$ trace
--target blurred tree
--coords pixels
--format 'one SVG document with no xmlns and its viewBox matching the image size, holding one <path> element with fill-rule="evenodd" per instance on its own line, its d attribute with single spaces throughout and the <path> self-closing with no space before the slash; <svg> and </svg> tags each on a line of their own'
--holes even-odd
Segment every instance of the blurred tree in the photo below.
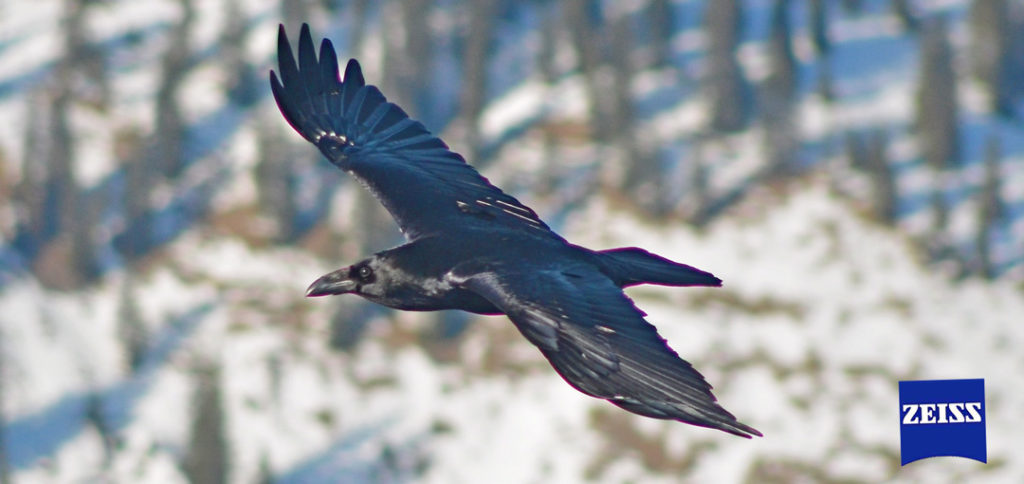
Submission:
<svg viewBox="0 0 1024 484">
<path fill-rule="evenodd" d="M 816 92 L 824 101 L 829 102 L 835 101 L 836 96 L 830 58 L 823 58 L 819 60 L 818 71 L 818 76 L 816 82 Z"/>
<path fill-rule="evenodd" d="M 1024 72 L 1024 5 L 1012 10 L 1007 0 L 974 0 L 969 10 L 970 42 L 969 46 L 971 70 L 974 76 L 981 81 L 989 97 L 990 109 L 995 113 L 1008 117 L 1015 116 L 1015 102 L 1024 92 L 1024 84 L 1020 80 Z"/>
<path fill-rule="evenodd" d="M 64 65 L 63 70 L 68 76 L 67 82 L 69 88 L 75 91 L 77 101 L 87 103 L 104 110 L 109 106 L 111 95 L 106 55 L 104 49 L 94 41 L 87 31 L 87 15 L 96 2 L 77 0 L 65 0 L 63 26 L 62 31 L 64 38 L 64 53 L 60 62 Z"/>
<path fill-rule="evenodd" d="M 563 13 L 570 36 L 572 46 L 577 58 L 577 65 L 584 77 L 586 85 L 589 113 L 588 119 L 591 125 L 591 138 L 597 140 L 610 140 L 611 129 L 607 124 L 607 119 L 604 110 L 607 90 L 599 73 L 602 62 L 603 51 L 606 43 L 602 35 L 604 22 L 604 18 L 600 2 L 596 0 L 565 0 L 562 5 Z"/>
<path fill-rule="evenodd" d="M 69 230 L 71 238 L 71 263 L 73 272 L 75 276 L 75 284 L 79 286 L 92 283 L 99 279 L 102 270 L 99 259 L 99 244 L 96 240 L 96 230 L 100 223 L 102 207 L 100 203 L 105 200 L 93 198 L 89 192 L 79 190 L 70 194 L 75 200 L 72 207 L 73 217 Z"/>
<path fill-rule="evenodd" d="M 384 28 L 386 32 L 383 71 L 381 82 L 389 100 L 403 107 L 412 117 L 420 120 L 430 129 L 436 129 L 440 127 L 433 108 L 436 95 L 432 90 L 433 86 L 431 72 L 434 50 L 434 39 L 429 20 L 434 7 L 429 0 L 400 0 L 396 2 L 384 4 Z"/>
<path fill-rule="evenodd" d="M 225 7 L 225 24 L 221 31 L 220 40 L 220 53 L 223 59 L 222 63 L 226 76 L 227 98 L 238 106 L 247 107 L 259 100 L 263 93 L 264 86 L 262 76 L 257 76 L 255 68 L 248 59 L 246 48 L 250 31 L 250 19 L 242 7 L 239 0 L 226 0 Z"/>
<path fill-rule="evenodd" d="M 54 235 L 58 228 L 58 216 L 55 201 L 50 198 L 54 194 L 46 188 L 51 170 L 50 163 L 51 157 L 49 153 L 57 146 L 49 143 L 51 126 L 48 117 L 52 109 L 41 108 L 52 103 L 44 86 L 33 90 L 25 100 L 26 113 L 24 117 L 25 135 L 23 142 L 21 176 L 14 193 L 14 199 L 24 207 L 21 223 L 25 226 L 30 239 L 36 242 L 46 241 Z M 58 145 L 65 144 L 58 141 Z"/>
<path fill-rule="evenodd" d="M 124 228 L 117 245 L 123 258 L 129 263 L 136 261 L 151 244 L 150 235 L 150 227 L 145 218 L 150 210 L 150 196 L 156 180 L 146 163 L 143 133 L 134 127 L 116 129 L 114 136 L 114 156 L 118 161 L 124 174 L 124 186 L 121 203 Z"/>
<path fill-rule="evenodd" d="M 605 163 L 602 167 L 605 171 L 602 180 L 606 188 L 617 190 L 630 194 L 630 198 L 641 201 L 642 205 L 652 209 L 659 198 L 658 184 L 661 177 L 657 159 L 650 150 L 641 146 L 635 129 L 636 115 L 633 103 L 632 84 L 635 68 L 630 60 L 635 44 L 632 30 L 631 17 L 628 12 L 619 11 L 609 16 L 607 30 L 609 48 L 601 72 L 610 75 L 610 84 L 601 97 L 604 101 L 601 115 L 605 118 L 604 127 L 607 131 L 605 139 L 615 146 L 620 155 L 617 159 L 618 163 Z"/>
<path fill-rule="evenodd" d="M 58 90 L 50 100 L 48 117 L 49 125 L 45 142 L 48 146 L 45 162 L 46 169 L 45 198 L 47 205 L 43 216 L 50 217 L 58 223 L 52 228 L 53 234 L 70 229 L 77 212 L 75 204 L 78 190 L 75 180 L 73 168 L 75 136 L 69 121 L 72 96 L 64 86 L 58 86 Z"/>
<path fill-rule="evenodd" d="M 86 422 L 94 428 L 101 439 L 101 443 L 103 450 L 103 469 L 109 468 L 113 460 L 116 451 L 117 437 L 115 430 L 107 417 L 104 407 L 102 393 L 98 391 L 92 391 L 87 398 L 85 416 Z"/>
<path fill-rule="evenodd" d="M 831 51 L 831 43 L 828 28 L 829 23 L 828 16 L 828 11 L 825 0 L 810 0 L 809 11 L 808 9 L 810 34 L 812 42 L 819 56 L 825 56 Z"/>
<path fill-rule="evenodd" d="M 134 292 L 135 278 L 133 270 L 126 270 L 119 297 L 119 302 L 117 318 L 117 335 L 126 353 L 129 370 L 134 373 L 140 369 L 144 363 L 150 337 L 148 328 L 140 312 Z"/>
<path fill-rule="evenodd" d="M 872 204 L 877 219 L 888 225 L 894 224 L 897 216 L 896 205 L 898 198 L 897 187 L 894 174 L 887 153 L 888 138 L 885 132 L 879 128 L 867 133 L 866 167 L 872 182 Z"/>
<path fill-rule="evenodd" d="M 173 28 L 169 45 L 163 56 L 161 63 L 161 75 L 156 95 L 155 149 L 152 154 L 159 172 L 169 179 L 177 177 L 183 169 L 185 161 L 186 123 L 181 113 L 177 95 L 184 78 L 191 66 L 191 58 L 190 41 L 196 14 L 192 0 L 179 0 L 182 13 L 180 20 Z"/>
<path fill-rule="evenodd" d="M 297 154 L 277 122 L 262 121 L 257 124 L 258 158 L 254 172 L 259 206 L 263 213 L 269 214 L 274 224 L 274 238 L 281 242 L 293 241 L 296 235 L 294 223 L 298 216 L 298 210 L 296 196 L 297 184 L 292 161 Z"/>
<path fill-rule="evenodd" d="M 672 62 L 673 51 L 672 40 L 678 29 L 679 23 L 672 0 L 649 0 L 646 11 L 652 44 L 652 67 L 659 68 L 669 67 Z"/>
<path fill-rule="evenodd" d="M 932 219 L 930 229 L 933 235 L 941 234 L 948 224 L 950 207 L 945 195 L 945 190 L 942 188 L 945 184 L 945 177 L 936 177 L 933 182 L 935 184 L 929 197 L 930 204 L 932 212 Z M 942 251 L 947 251 L 948 247 L 944 247 Z M 942 241 L 946 238 L 942 236 Z"/>
<path fill-rule="evenodd" d="M 793 105 L 797 90 L 797 82 L 796 61 L 792 46 L 789 13 L 789 0 L 776 0 L 772 10 L 771 33 L 768 51 L 770 72 L 763 82 L 761 88 L 761 116 L 763 120 L 765 135 L 764 139 L 769 175 L 774 176 L 787 175 L 794 169 L 799 143 L 793 120 Z"/>
<path fill-rule="evenodd" d="M 884 130 L 880 128 L 871 130 L 865 133 L 847 132 L 845 136 L 845 147 L 848 161 L 851 167 L 866 174 L 871 183 L 870 203 L 875 219 L 888 225 L 894 224 L 897 218 L 896 206 L 898 199 L 898 189 L 893 171 L 887 153 L 888 138 Z"/>
<path fill-rule="evenodd" d="M 4 331 L 6 319 L 0 320 L 0 484 L 13 484 L 13 475 L 11 464 L 8 460 L 7 446 L 5 429 L 7 428 L 6 421 L 5 405 L 6 401 L 6 384 L 8 379 L 6 368 L 7 351 L 4 344 L 9 340 L 5 338 Z"/>
<path fill-rule="evenodd" d="M 552 2 L 539 7 L 539 13 L 541 17 L 540 34 L 540 47 L 537 51 L 537 68 L 548 90 L 547 98 L 552 104 L 555 94 L 553 87 L 561 74 L 557 61 L 557 54 L 562 40 L 560 36 L 562 32 L 558 5 Z M 544 162 L 537 182 L 534 186 L 534 193 L 542 195 L 548 195 L 554 192 L 559 181 L 559 175 L 561 168 L 558 148 L 561 142 L 555 130 L 550 128 L 548 122 L 540 129 L 543 141 Z"/>
<path fill-rule="evenodd" d="M 462 79 L 459 104 L 461 110 L 460 117 L 466 129 L 465 156 L 471 163 L 481 163 L 480 153 L 481 145 L 479 120 L 486 102 L 487 84 L 487 62 L 492 50 L 492 39 L 499 2 L 495 0 L 469 0 L 465 7 L 469 13 L 469 23 L 464 44 L 465 48 L 462 57 Z"/>
<path fill-rule="evenodd" d="M 691 141 L 692 155 L 688 158 L 686 175 L 688 195 L 683 198 L 687 206 L 683 207 L 684 213 L 688 215 L 691 222 L 698 226 L 708 221 L 706 215 L 711 205 L 710 188 L 710 175 L 705 156 L 705 140 L 697 137 Z"/>
<path fill-rule="evenodd" d="M 867 159 L 868 157 L 866 143 L 859 133 L 852 131 L 847 131 L 844 136 L 846 159 L 851 167 L 858 170 L 867 171 L 869 165 Z"/>
<path fill-rule="evenodd" d="M 991 250 L 992 241 L 991 237 L 992 231 L 997 228 L 1007 212 L 1007 208 L 1002 196 L 1002 177 L 1000 172 L 1001 148 L 999 138 L 993 134 L 986 142 L 984 164 L 984 176 L 979 195 L 978 227 L 975 237 L 975 243 L 979 265 L 979 270 L 985 278 L 994 279 L 998 274 Z"/>
<path fill-rule="evenodd" d="M 387 314 L 388 310 L 378 305 L 361 300 L 351 299 L 338 303 L 330 322 L 329 344 L 332 349 L 343 352 L 351 351 L 358 345 L 367 327 L 371 321 Z"/>
<path fill-rule="evenodd" d="M 397 242 L 400 236 L 394 221 L 391 216 L 369 191 L 355 184 L 347 184 L 348 188 L 354 191 L 354 201 L 352 210 L 348 212 L 351 216 L 352 232 L 347 234 L 347 241 L 354 243 L 359 257 L 365 256 Z"/>
<path fill-rule="evenodd" d="M 914 11 L 909 0 L 893 0 L 891 4 L 891 8 L 893 12 L 899 20 L 904 29 L 910 31 L 916 31 L 919 26 L 918 16 Z"/>
<path fill-rule="evenodd" d="M 10 173 L 11 166 L 7 163 L 11 163 L 4 147 L 0 145 L 0 207 L 13 207 L 15 202 L 14 197 L 15 186 L 18 178 Z"/>
<path fill-rule="evenodd" d="M 708 40 L 707 57 L 707 69 L 703 84 L 711 111 L 709 127 L 714 132 L 731 132 L 738 131 L 746 127 L 753 109 L 750 88 L 735 55 L 739 44 L 740 36 L 742 10 L 738 0 L 722 0 L 708 3 L 705 11 L 704 28 Z"/>
<path fill-rule="evenodd" d="M 762 101 L 762 108 L 770 112 L 776 109 L 782 109 L 792 103 L 795 97 L 797 89 L 797 74 L 796 61 L 791 38 L 791 23 L 789 17 L 790 0 L 775 0 L 771 18 L 771 31 L 768 52 L 770 72 L 764 82 L 765 94 L 766 99 Z"/>
<path fill-rule="evenodd" d="M 864 0 L 841 0 L 840 3 L 843 8 L 847 13 L 854 14 L 860 14 L 863 10 L 864 4 Z"/>
<path fill-rule="evenodd" d="M 195 416 L 192 423 L 190 440 L 182 465 L 183 470 L 192 484 L 220 484 L 228 481 L 229 473 L 229 451 L 224 418 L 224 413 L 219 364 L 207 362 L 200 364 L 196 371 L 197 386 L 195 400 Z"/>
<path fill-rule="evenodd" d="M 41 204 L 29 209 L 37 211 L 29 215 L 42 219 L 28 220 L 28 224 L 33 232 L 32 241 L 33 270 L 41 282 L 49 288 L 71 289 L 79 286 L 98 274 L 90 245 L 92 222 L 79 217 L 90 215 L 82 204 L 84 197 L 77 185 L 73 169 L 75 136 L 70 120 L 73 96 L 65 82 L 66 77 L 57 73 L 48 102 L 45 133 L 33 135 L 34 140 L 43 144 L 43 169 L 42 195 L 38 197 L 30 195 L 30 203 Z M 29 167 L 27 173 L 33 178 L 40 173 Z M 26 158 L 25 163 L 40 163 L 39 159 Z M 41 187 L 33 179 L 28 186 L 37 189 Z"/>
<path fill-rule="evenodd" d="M 956 80 L 946 21 L 942 18 L 934 18 L 929 21 L 925 27 L 922 43 L 921 60 L 917 92 L 915 122 L 919 147 L 925 160 L 936 170 L 944 170 L 955 166 L 960 159 L 960 140 L 958 126 L 958 100 Z"/>
<path fill-rule="evenodd" d="M 818 74 L 816 82 L 816 90 L 819 96 L 826 101 L 833 101 L 835 95 L 833 85 L 831 58 L 828 54 L 831 52 L 831 41 L 828 28 L 829 22 L 828 16 L 829 12 L 826 2 L 822 0 L 811 0 L 809 11 L 809 24 L 812 42 L 818 55 Z"/>
<path fill-rule="evenodd" d="M 369 8 L 370 4 L 370 0 L 352 0 L 347 10 L 351 15 L 353 20 L 351 26 L 349 42 L 350 47 L 349 51 L 353 56 L 361 51 L 362 44 L 365 36 L 366 27 L 370 22 L 369 16 L 370 10 Z"/>
<path fill-rule="evenodd" d="M 106 60 L 102 49 L 93 41 L 86 28 L 87 15 L 93 3 L 67 0 L 62 28 L 64 51 L 55 69 L 54 88 L 56 96 L 52 105 L 50 135 L 58 140 L 54 145 L 52 137 L 45 142 L 53 145 L 49 177 L 51 194 L 46 199 L 57 200 L 56 207 L 60 211 L 58 231 L 64 234 L 70 247 L 65 266 L 65 280 L 61 282 L 45 277 L 45 282 L 65 284 L 69 287 L 91 283 L 99 277 L 100 271 L 94 232 L 99 220 L 101 207 L 85 192 L 78 187 L 73 173 L 75 133 L 70 123 L 70 112 L 73 106 L 85 104 L 104 110 L 110 102 L 110 92 L 107 80 Z"/>
<path fill-rule="evenodd" d="M 934 183 L 930 197 L 933 213 L 932 233 L 941 233 L 948 223 L 949 209 L 945 194 L 949 171 L 960 161 L 960 144 L 958 124 L 958 101 L 955 71 L 952 64 L 952 54 L 948 38 L 948 29 L 944 17 L 931 18 L 925 25 L 922 42 L 921 61 L 916 100 L 915 126 L 918 146 L 924 159 L 932 169 Z"/>
</svg>

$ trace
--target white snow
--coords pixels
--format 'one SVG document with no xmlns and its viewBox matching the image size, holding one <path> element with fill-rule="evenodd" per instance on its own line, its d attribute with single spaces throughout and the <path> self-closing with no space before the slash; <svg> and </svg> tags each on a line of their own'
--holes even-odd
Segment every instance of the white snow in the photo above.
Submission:
<svg viewBox="0 0 1024 484">
<path fill-rule="evenodd" d="M 928 265 L 912 234 L 926 233 L 930 215 L 923 209 L 888 229 L 863 216 L 863 202 L 842 194 L 820 173 L 749 192 L 744 200 L 699 232 L 677 218 L 646 220 L 608 200 L 593 196 L 574 210 L 560 229 L 570 241 L 595 249 L 634 245 L 712 272 L 724 280 L 724 288 L 637 287 L 627 291 L 671 345 L 713 384 L 721 405 L 766 435 L 751 441 L 683 424 L 641 418 L 572 390 L 504 317 L 476 317 L 448 354 L 420 341 L 437 323 L 431 314 L 389 313 L 371 318 L 362 343 L 345 352 L 329 349 L 330 321 L 350 297 L 304 300 L 302 291 L 315 277 L 350 261 L 328 260 L 296 246 L 260 246 L 200 225 L 169 242 L 129 278 L 120 267 L 87 290 L 66 292 L 45 288 L 29 275 L 0 288 L 0 350 L 5 444 L 14 482 L 187 482 L 182 466 L 195 416 L 196 373 L 210 363 L 218 367 L 232 482 L 255 482 L 264 468 L 282 482 L 567 482 L 958 481 L 1019 482 L 1024 480 L 1024 450 L 1017 444 L 1024 424 L 1024 333 L 1020 267 L 999 281 L 952 280 L 943 266 Z M 90 31 L 109 41 L 134 30 L 159 32 L 111 53 L 113 103 L 106 114 L 75 106 L 76 176 L 88 186 L 104 180 L 116 166 L 106 155 L 115 129 L 151 131 L 161 52 L 180 11 L 175 1 L 104 2 L 91 17 Z M 890 126 L 889 156 L 904 169 L 897 181 L 901 189 L 916 195 L 935 185 L 932 172 L 912 164 L 919 150 L 903 129 L 911 121 L 914 66 L 843 65 L 835 72 L 839 101 L 830 104 L 806 95 L 797 107 L 800 139 L 827 144 L 846 131 Z M 932 459 L 899 467 L 898 380 L 986 378 L 989 465 L 955 459 Z M 0 147 L 7 175 L 20 173 L 27 99 L 61 53 L 60 2 L 9 1 L 0 6 L 0 84 L 14 90 L 0 99 Z M 537 121 L 586 123 L 587 97 L 582 76 L 570 74 L 549 87 L 532 78 L 491 101 L 480 120 L 488 142 Z M 265 114 L 280 122 L 269 100 L 241 117 L 225 139 L 184 175 L 191 187 L 223 168 L 229 175 L 210 206 L 215 213 L 254 203 L 255 118 Z M 711 169 L 711 191 L 727 191 L 764 165 L 759 127 L 708 142 L 701 155 Z M 640 139 L 659 147 L 692 138 L 707 121 L 701 96 L 686 96 L 637 123 Z M 502 145 L 486 175 L 501 186 L 528 186 L 549 163 L 540 142 L 530 136 Z M 179 97 L 189 123 L 216 114 L 224 104 L 222 67 L 215 61 L 190 72 Z M 902 52 L 907 43 L 893 15 L 876 12 L 835 22 L 831 29 L 836 43 L 877 40 Z M 133 372 L 117 326 L 126 283 L 151 338 L 141 367 Z M 253 27 L 249 49 L 261 67 L 272 57 L 278 6 L 270 0 L 244 5 Z M 327 231 L 351 255 L 356 186 L 350 183 L 334 195 Z M 222 2 L 199 2 L 194 46 L 210 49 L 226 20 Z M 570 141 L 556 148 L 558 169 L 587 167 L 608 148 Z M 367 80 L 380 78 L 384 44 L 382 28 L 370 24 L 362 49 Z M 1003 159 L 1004 197 L 1019 205 L 1024 196 L 1020 153 Z M 635 96 L 656 95 L 683 74 L 658 72 L 638 75 Z M 576 184 L 553 196 L 521 195 L 541 213 L 555 211 L 548 204 L 577 197 L 587 183 Z M 741 51 L 748 74 L 765 75 L 764 45 L 748 41 Z M 954 209 L 949 237 L 970 237 L 973 202 Z M 676 54 L 699 53 L 707 39 L 693 27 L 675 36 Z M 1024 239 L 1024 220 L 1017 220 L 995 253 L 1004 261 L 1021 255 L 1011 243 Z M 967 118 L 977 123 L 985 101 L 974 86 L 962 88 Z M 946 185 L 981 183 L 978 164 L 944 175 Z M 86 417 L 95 402 L 115 441 L 108 456 L 99 426 Z M 928 10 L 964 8 L 965 1 L 917 2 Z M 154 196 L 165 207 L 182 187 L 161 187 Z M 992 125 L 1011 142 L 1021 137 L 1013 126 Z M 315 155 L 292 161 L 308 174 Z M 806 40 L 800 40 L 801 62 L 812 62 Z M 15 227 L 6 219 L 0 226 L 5 238 Z M 843 180 L 842 187 L 863 187 L 862 180 Z"/>
</svg>

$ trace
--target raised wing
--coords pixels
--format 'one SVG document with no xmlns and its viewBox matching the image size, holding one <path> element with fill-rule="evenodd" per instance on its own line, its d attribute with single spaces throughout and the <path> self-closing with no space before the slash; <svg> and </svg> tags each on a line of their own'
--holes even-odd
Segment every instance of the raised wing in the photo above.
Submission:
<svg viewBox="0 0 1024 484">
<path fill-rule="evenodd" d="M 375 86 L 366 85 L 358 62 L 353 59 L 346 66 L 344 81 L 340 80 L 336 53 L 330 41 L 324 38 L 317 57 L 308 25 L 304 24 L 300 33 L 297 63 L 282 25 L 279 30 L 278 47 L 280 78 L 271 70 L 270 77 L 273 94 L 282 114 L 294 129 L 319 148 L 330 162 L 354 176 L 372 192 L 391 214 L 409 240 L 444 230 L 449 233 L 469 224 L 494 224 L 541 233 L 560 238 L 541 221 L 535 212 L 494 186 L 420 123 L 411 119 L 401 108 L 387 100 Z"/>
<path fill-rule="evenodd" d="M 676 420 L 695 425 L 717 429 L 742 437 L 761 436 L 760 432 L 737 421 L 733 415 L 718 405 L 709 385 L 701 374 L 669 347 L 653 326 L 644 320 L 644 315 L 622 291 L 595 269 L 581 266 L 569 269 L 549 269 L 537 271 L 522 271 L 508 266 L 481 272 L 455 269 L 452 281 L 479 294 L 504 311 L 527 339 L 537 346 L 560 375 L 572 386 L 583 393 L 607 400 L 631 412 L 654 418 Z"/>
</svg>

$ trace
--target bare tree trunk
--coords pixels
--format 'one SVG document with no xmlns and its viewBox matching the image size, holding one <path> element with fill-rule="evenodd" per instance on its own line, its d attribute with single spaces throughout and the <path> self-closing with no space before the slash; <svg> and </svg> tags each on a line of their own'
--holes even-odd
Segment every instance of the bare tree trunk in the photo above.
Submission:
<svg viewBox="0 0 1024 484">
<path fill-rule="evenodd" d="M 1001 150 L 999 139 L 993 135 L 989 139 L 986 145 L 984 164 L 985 174 L 981 189 L 978 218 L 979 219 L 975 241 L 981 273 L 986 279 L 994 279 L 997 275 L 997 268 L 991 252 L 991 232 L 996 229 L 1006 212 L 1006 205 L 1001 195 L 1002 183 L 1000 166 Z"/>
<path fill-rule="evenodd" d="M 734 132 L 746 127 L 753 109 L 750 89 L 735 56 L 739 41 L 742 10 L 738 0 L 721 0 L 708 3 L 705 18 L 705 28 L 708 38 L 708 70 L 703 79 L 703 89 L 711 110 L 709 128 L 716 132 Z"/>
<path fill-rule="evenodd" d="M 945 20 L 938 18 L 932 20 L 926 27 L 923 41 L 921 68 L 917 96 L 915 125 L 918 137 L 918 144 L 925 159 L 935 170 L 942 171 L 952 167 L 960 161 L 960 145 L 958 123 L 958 106 L 955 71 L 952 64 L 953 60 L 948 38 L 948 30 Z"/>
<path fill-rule="evenodd" d="M 600 3 L 593 0 L 566 0 L 562 5 L 565 19 L 573 47 L 577 55 L 578 65 L 585 79 L 590 111 L 591 137 L 597 140 L 608 140 L 611 133 L 605 108 L 605 89 L 601 83 L 599 74 L 604 40 L 598 33 L 603 23 L 603 16 Z"/>
<path fill-rule="evenodd" d="M 6 442 L 6 417 L 4 409 L 5 407 L 5 387 L 7 379 L 6 372 L 6 358 L 7 352 L 5 348 L 5 344 L 8 340 L 3 337 L 4 329 L 4 321 L 0 321 L 0 484 L 13 484 L 12 472 L 8 456 Z"/>
<path fill-rule="evenodd" d="M 258 126 L 259 153 L 254 175 L 257 188 L 258 203 L 261 211 L 269 215 L 274 224 L 274 240 L 281 242 L 293 241 L 295 237 L 294 222 L 298 214 L 294 176 L 293 172 L 290 145 L 277 126 L 261 122 Z"/>
<path fill-rule="evenodd" d="M 762 86 L 762 112 L 765 134 L 765 150 L 767 154 L 768 173 L 773 176 L 784 176 L 793 172 L 799 145 L 793 119 L 792 109 L 797 90 L 796 77 L 796 62 L 791 40 L 791 33 L 789 17 L 789 0 L 776 0 L 772 12 L 772 28 L 769 46 L 769 60 L 771 71 Z"/>
<path fill-rule="evenodd" d="M 186 140 L 186 126 L 177 99 L 177 94 L 185 74 L 189 68 L 191 62 L 190 37 L 196 14 L 192 0 L 180 0 L 183 16 L 172 32 L 172 43 L 163 57 L 161 81 L 157 91 L 155 146 L 154 156 L 160 172 L 170 179 L 176 178 L 185 167 L 184 146 Z"/>
<path fill-rule="evenodd" d="M 948 223 L 949 209 L 945 198 L 946 182 L 949 171 L 960 161 L 960 147 L 958 121 L 958 105 L 955 73 L 952 63 L 952 54 L 948 38 L 948 29 L 944 19 L 937 18 L 929 21 L 924 30 L 920 79 L 917 92 L 915 125 L 918 144 L 925 160 L 931 168 L 935 181 L 931 201 L 934 213 L 932 231 L 937 234 L 941 233 Z"/>
<path fill-rule="evenodd" d="M 124 231 L 121 236 L 120 247 L 121 256 L 130 263 L 135 261 L 150 245 L 150 227 L 144 223 L 144 218 L 150 209 L 150 196 L 156 180 L 147 165 L 143 136 L 139 131 L 130 128 L 115 133 L 115 154 L 124 173 L 125 185 L 122 194 L 122 215 L 124 219 Z"/>
<path fill-rule="evenodd" d="M 134 280 L 132 273 L 127 271 L 122 285 L 118 313 L 117 335 L 125 350 L 130 371 L 135 372 L 141 368 L 148 347 L 149 337 L 149 332 L 140 312 L 133 290 Z"/>
<path fill-rule="evenodd" d="M 872 202 L 877 220 L 891 226 L 896 220 L 896 202 L 898 198 L 897 189 L 892 169 L 887 156 L 887 136 L 881 129 L 873 131 L 869 135 L 867 153 L 867 165 L 872 181 L 873 200 Z"/>
<path fill-rule="evenodd" d="M 647 8 L 649 25 L 651 30 L 652 46 L 652 67 L 666 67 L 671 65 L 673 52 L 672 39 L 677 29 L 677 20 L 673 7 L 673 3 L 669 0 L 650 0 Z"/>
<path fill-rule="evenodd" d="M 465 51 L 463 55 L 462 89 L 460 102 L 461 108 L 461 117 L 466 127 L 466 137 L 467 159 L 475 163 L 480 163 L 480 155 L 481 143 L 479 129 L 479 119 L 484 107 L 487 84 L 487 59 L 491 49 L 491 42 L 495 16 L 498 5 L 497 0 L 470 0 L 468 7 L 470 13 L 469 30 L 465 43 Z"/>
<path fill-rule="evenodd" d="M 198 386 L 196 396 L 196 415 L 193 421 L 191 438 L 182 468 L 192 484 L 219 484 L 227 482 L 229 474 L 229 451 L 226 437 L 219 365 L 212 363 L 207 363 L 197 370 Z"/>
<path fill-rule="evenodd" d="M 264 85 L 261 78 L 257 78 L 254 66 L 248 60 L 246 50 L 247 40 L 250 32 L 248 16 L 240 4 L 240 0 L 228 0 L 225 5 L 226 13 L 226 24 L 223 28 L 220 40 L 221 51 L 224 58 L 223 64 L 227 75 L 227 94 L 229 99 L 239 106 L 247 107 L 259 100 Z"/>
<path fill-rule="evenodd" d="M 970 41 L 969 46 L 972 73 L 982 84 L 987 92 L 992 112 L 1011 118 L 1015 116 L 1015 102 L 1024 92 L 1020 79 L 1024 74 L 1024 26 L 1024 8 L 1012 9 L 1007 0 L 974 0 L 969 10 Z"/>
</svg>

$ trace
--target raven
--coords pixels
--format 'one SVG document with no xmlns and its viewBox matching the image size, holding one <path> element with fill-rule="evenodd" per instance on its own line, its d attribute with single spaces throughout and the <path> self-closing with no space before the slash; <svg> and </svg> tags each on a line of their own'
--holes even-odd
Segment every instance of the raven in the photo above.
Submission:
<svg viewBox="0 0 1024 484">
<path fill-rule="evenodd" d="M 271 88 L 278 107 L 289 124 L 322 152 L 328 161 L 356 178 L 386 207 L 407 239 L 406 243 L 320 277 L 308 287 L 306 297 L 352 293 L 390 308 L 418 311 L 457 309 L 482 314 L 506 314 L 527 340 L 536 345 L 558 373 L 575 389 L 640 415 L 718 429 L 744 438 L 763 435 L 719 406 L 703 376 L 671 349 L 622 289 L 642 283 L 675 286 L 721 286 L 721 280 L 707 272 L 669 260 L 635 247 L 596 251 L 571 244 L 550 229 L 534 211 L 490 183 L 443 142 L 381 94 L 377 87 L 365 83 L 358 61 L 349 60 L 342 81 L 333 44 L 324 38 L 317 55 L 308 25 L 302 25 L 296 60 L 283 26 L 279 27 L 278 54 L 280 74 L 270 71 Z"/>
</svg>

